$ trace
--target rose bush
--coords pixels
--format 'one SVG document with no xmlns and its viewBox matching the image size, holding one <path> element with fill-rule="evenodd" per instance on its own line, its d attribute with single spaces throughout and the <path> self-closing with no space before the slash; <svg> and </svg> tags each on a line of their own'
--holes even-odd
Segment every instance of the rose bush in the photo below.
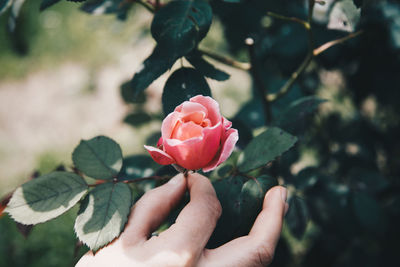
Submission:
<svg viewBox="0 0 400 267">
<path fill-rule="evenodd" d="M 238 139 L 238 130 L 231 128 L 232 123 L 222 116 L 220 112 L 218 103 L 210 97 L 198 95 L 184 102 L 179 106 L 163 120 L 161 129 L 162 135 L 157 144 L 157 148 L 150 146 L 145 146 L 146 150 L 150 153 L 151 157 L 158 163 L 162 165 L 176 164 L 188 170 L 197 170 L 202 168 L 205 172 L 211 171 L 228 158 L 232 152 Z"/>
</svg>

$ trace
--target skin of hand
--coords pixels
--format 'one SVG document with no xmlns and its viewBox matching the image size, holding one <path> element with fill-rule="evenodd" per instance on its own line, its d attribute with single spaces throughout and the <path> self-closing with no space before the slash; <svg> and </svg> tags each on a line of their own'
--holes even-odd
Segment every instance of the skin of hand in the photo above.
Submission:
<svg viewBox="0 0 400 267">
<path fill-rule="evenodd" d="M 288 208 L 286 201 L 287 193 L 285 187 L 277 186 L 270 189 L 265 196 L 262 210 L 258 216 L 249 234 L 235 239 L 215 249 L 206 249 L 205 247 L 215 227 L 222 210 L 213 187 L 207 177 L 194 173 L 185 178 L 182 174 L 178 174 L 167 183 L 148 192 L 134 205 L 125 229 L 121 236 L 112 243 L 95 254 L 89 252 L 80 259 L 76 266 L 80 267 L 95 266 L 116 266 L 120 267 L 131 266 L 171 266 L 175 267 L 184 266 L 206 266 L 210 267 L 235 266 L 243 267 L 266 266 L 272 261 L 274 251 L 280 236 L 284 216 Z M 187 189 L 190 194 L 190 202 L 186 205 L 177 218 L 176 222 L 158 236 L 151 236 L 152 232 L 156 230 L 182 198 Z"/>
</svg>

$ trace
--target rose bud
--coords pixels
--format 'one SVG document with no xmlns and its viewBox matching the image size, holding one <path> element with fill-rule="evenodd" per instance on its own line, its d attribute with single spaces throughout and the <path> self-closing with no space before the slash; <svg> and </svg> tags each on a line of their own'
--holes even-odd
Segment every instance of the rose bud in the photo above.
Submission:
<svg viewBox="0 0 400 267">
<path fill-rule="evenodd" d="M 232 152 L 238 139 L 238 130 L 231 128 L 232 123 L 222 116 L 220 112 L 218 103 L 213 98 L 206 96 L 198 95 L 184 102 L 179 106 L 163 120 L 161 129 L 162 135 L 157 144 L 157 148 L 150 146 L 145 146 L 145 148 L 156 162 L 162 165 L 176 164 L 188 170 L 197 170 L 202 168 L 205 173 L 214 169 L 228 158 Z"/>
</svg>

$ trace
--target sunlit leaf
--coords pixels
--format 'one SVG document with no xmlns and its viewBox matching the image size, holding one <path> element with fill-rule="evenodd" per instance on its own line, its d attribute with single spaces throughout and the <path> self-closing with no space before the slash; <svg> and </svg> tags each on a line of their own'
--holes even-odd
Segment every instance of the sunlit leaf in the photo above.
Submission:
<svg viewBox="0 0 400 267">
<path fill-rule="evenodd" d="M 10 7 L 14 0 L 0 0 L 0 16 L 3 13 Z"/>
<path fill-rule="evenodd" d="M 6 210 L 14 220 L 23 224 L 35 224 L 44 222 L 57 217 L 65 212 L 75 205 L 87 191 L 88 187 L 85 181 L 77 174 L 66 172 L 53 172 L 30 181 L 17 188 L 7 206 Z"/>
<path fill-rule="evenodd" d="M 120 146 L 116 142 L 109 138 L 104 136 L 98 136 L 89 140 L 82 140 L 78 146 L 75 149 L 72 155 L 72 159 L 76 168 L 77 168 L 82 172 L 90 177 L 97 179 L 111 179 L 117 176 L 122 166 L 122 152 Z"/>
<path fill-rule="evenodd" d="M 75 223 L 74 229 L 79 239 L 91 249 L 95 251 L 104 246 L 120 235 L 127 221 L 132 201 L 132 194 L 128 185 L 123 183 L 104 183 L 91 190 L 81 204 Z"/>
<path fill-rule="evenodd" d="M 355 30 L 358 23 L 360 19 L 361 10 L 355 6 L 352 0 L 340 0 L 333 4 L 329 17 L 329 21 L 327 27 L 330 29 L 339 30 L 348 32 L 352 32 Z"/>
</svg>

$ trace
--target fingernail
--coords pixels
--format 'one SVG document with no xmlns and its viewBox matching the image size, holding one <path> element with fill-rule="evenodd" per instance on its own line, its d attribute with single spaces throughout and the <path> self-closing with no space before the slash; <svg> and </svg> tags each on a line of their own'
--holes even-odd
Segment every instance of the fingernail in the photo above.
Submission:
<svg viewBox="0 0 400 267">
<path fill-rule="evenodd" d="M 176 185 L 180 184 L 183 178 L 183 175 L 181 174 L 179 174 L 177 175 L 168 181 L 168 184 L 172 185 Z"/>
<path fill-rule="evenodd" d="M 287 197 L 287 189 L 283 187 L 281 187 L 280 191 L 281 189 L 281 194 L 282 200 L 285 204 L 286 203 Z"/>
</svg>

